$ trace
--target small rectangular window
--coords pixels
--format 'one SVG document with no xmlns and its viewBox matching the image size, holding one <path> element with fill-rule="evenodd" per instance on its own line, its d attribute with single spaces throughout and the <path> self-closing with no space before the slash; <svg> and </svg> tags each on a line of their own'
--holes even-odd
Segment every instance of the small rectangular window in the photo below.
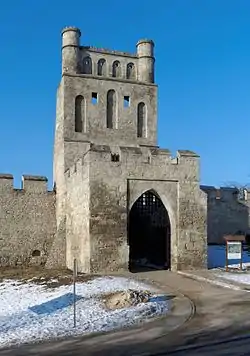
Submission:
<svg viewBox="0 0 250 356">
<path fill-rule="evenodd" d="M 111 161 L 114 162 L 119 162 L 120 161 L 120 157 L 119 154 L 111 154 Z"/>
<path fill-rule="evenodd" d="M 125 108 L 129 107 L 130 103 L 130 97 L 128 96 L 124 96 L 124 108 Z"/>
<path fill-rule="evenodd" d="M 216 189 L 216 197 L 215 195 L 216 200 L 220 200 L 221 198 L 221 190 L 220 189 Z"/>
<path fill-rule="evenodd" d="M 95 105 L 97 104 L 98 94 L 94 92 L 92 92 L 92 104 Z"/>
</svg>

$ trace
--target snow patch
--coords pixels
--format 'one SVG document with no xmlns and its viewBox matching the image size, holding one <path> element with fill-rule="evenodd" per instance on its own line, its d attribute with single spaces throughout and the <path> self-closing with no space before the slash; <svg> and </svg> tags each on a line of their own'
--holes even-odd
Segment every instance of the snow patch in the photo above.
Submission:
<svg viewBox="0 0 250 356">
<path fill-rule="evenodd" d="M 167 298 L 160 299 L 156 289 L 151 288 L 147 285 L 127 278 L 109 277 L 102 277 L 83 283 L 76 283 L 76 328 L 74 328 L 73 319 L 73 303 L 74 297 L 72 293 L 72 286 L 63 286 L 53 289 L 49 289 L 42 285 L 38 285 L 31 282 L 22 284 L 21 282 L 14 280 L 6 280 L 0 284 L 0 347 L 4 347 L 16 344 L 27 343 L 46 339 L 86 334 L 96 332 L 109 331 L 113 329 L 134 325 L 146 318 L 163 314 L 166 314 L 169 308 Z M 146 303 L 139 303 L 138 305 L 120 309 L 110 310 L 105 309 L 100 297 L 107 293 L 113 293 L 119 291 L 127 291 L 132 289 L 139 291 L 150 291 L 153 297 Z"/>
<path fill-rule="evenodd" d="M 240 284 L 250 284 L 250 273 L 245 271 L 246 272 L 242 271 L 244 272 L 239 273 L 241 272 L 234 273 L 236 272 L 231 273 L 229 272 L 225 272 L 222 274 L 218 274 L 218 276 L 224 279 L 233 281 Z"/>
</svg>

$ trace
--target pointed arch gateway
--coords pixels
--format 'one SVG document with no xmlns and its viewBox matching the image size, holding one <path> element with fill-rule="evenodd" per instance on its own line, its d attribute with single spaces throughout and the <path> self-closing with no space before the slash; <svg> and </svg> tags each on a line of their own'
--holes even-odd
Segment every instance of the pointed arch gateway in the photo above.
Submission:
<svg viewBox="0 0 250 356">
<path fill-rule="evenodd" d="M 141 195 L 134 203 L 129 213 L 128 224 L 128 241 L 130 250 L 129 257 L 129 267 L 131 271 L 136 271 L 142 268 L 163 269 L 170 269 L 171 253 L 171 227 L 168 213 L 163 203 L 157 193 L 153 190 L 148 190 Z"/>
</svg>

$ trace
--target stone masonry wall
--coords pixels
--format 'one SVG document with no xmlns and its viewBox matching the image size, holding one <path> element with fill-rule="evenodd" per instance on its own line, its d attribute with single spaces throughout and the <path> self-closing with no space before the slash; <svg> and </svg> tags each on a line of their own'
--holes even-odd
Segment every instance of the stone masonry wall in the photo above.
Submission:
<svg viewBox="0 0 250 356">
<path fill-rule="evenodd" d="M 89 166 L 87 161 L 83 162 L 83 159 L 81 159 L 68 170 L 65 172 L 67 190 L 66 209 L 66 247 L 67 245 L 66 255 L 67 267 L 73 269 L 73 261 L 75 257 L 78 262 L 78 269 L 86 273 L 90 272 L 90 251 L 89 228 Z"/>
<path fill-rule="evenodd" d="M 114 78 L 105 78 L 105 80 L 101 77 L 65 75 L 62 80 L 64 95 L 64 136 L 65 140 L 78 141 L 89 141 L 97 144 L 114 145 L 135 146 L 139 144 L 156 146 L 157 124 L 157 86 L 153 84 L 144 85 L 138 82 L 131 83 L 121 79 L 119 81 Z M 114 129 L 107 128 L 106 123 L 107 94 L 109 90 L 114 90 L 116 94 L 116 106 L 117 110 L 116 121 L 114 125 Z M 75 98 L 79 95 L 83 96 L 85 104 L 85 118 L 86 122 L 83 132 L 75 132 Z M 137 106 L 142 100 L 145 104 L 147 109 L 147 137 L 137 138 Z M 91 100 L 92 93 L 96 93 L 98 97 L 97 103 L 93 104 Z M 128 96 L 130 102 L 128 107 L 124 107 L 124 96 Z"/>
<path fill-rule="evenodd" d="M 128 268 L 129 252 L 127 237 L 127 220 L 130 209 L 135 201 L 146 191 L 152 189 L 159 195 L 169 214 L 171 226 L 171 259 L 172 269 L 179 269 L 197 267 L 201 268 L 206 266 L 206 194 L 199 189 L 199 157 L 189 151 L 179 151 L 177 159 L 171 159 L 170 151 L 166 150 L 132 147 L 115 147 L 114 151 L 119 153 L 120 162 L 111 162 L 112 151 L 109 146 L 92 145 L 82 161 L 83 167 L 89 165 L 90 200 L 89 213 L 90 219 L 89 223 L 90 245 L 90 268 L 92 272 L 119 270 Z M 84 229 L 78 231 L 79 240 L 83 238 Z M 75 195 L 75 199 L 79 199 L 81 195 Z"/>
<path fill-rule="evenodd" d="M 206 267 L 206 237 L 207 201 L 205 193 L 200 190 L 199 156 L 189 151 L 178 151 L 178 158 L 172 159 L 169 151 L 157 148 L 157 87 L 154 83 L 154 45 L 152 41 L 142 40 L 137 43 L 137 52 L 133 55 L 104 50 L 100 50 L 87 46 L 80 46 L 81 30 L 74 28 L 67 28 L 62 31 L 62 78 L 58 95 L 60 109 L 57 113 L 56 137 L 60 137 L 62 142 L 57 141 L 54 160 L 62 158 L 63 164 L 57 164 L 56 184 L 60 184 L 60 192 L 58 196 L 57 209 L 65 203 L 66 223 L 66 250 L 67 266 L 72 268 L 74 258 L 77 257 L 81 272 L 115 271 L 128 268 L 129 256 L 129 248 L 127 238 L 128 219 L 130 210 L 135 201 L 147 190 L 154 190 L 160 197 L 168 212 L 171 225 L 171 262 L 173 270 L 179 268 Z M 98 65 L 99 60 L 106 62 L 101 74 Z M 131 64 L 134 70 L 132 78 L 127 71 Z M 63 186 L 65 177 L 67 182 L 66 190 Z"/>
<path fill-rule="evenodd" d="M 188 265 L 190 269 L 200 268 L 202 266 L 206 268 L 207 264 L 207 198 L 205 193 L 199 189 L 199 183 L 194 181 L 185 181 L 180 184 L 179 197 L 179 240 L 177 252 L 178 253 L 177 264 L 177 270 L 185 270 Z M 190 170 L 192 169 L 192 165 L 190 165 Z"/>
<path fill-rule="evenodd" d="M 250 203 L 249 198 L 246 200 L 240 200 L 238 196 L 239 191 L 235 188 L 223 188 L 217 189 L 211 186 L 201 186 L 201 188 L 207 195 L 207 204 L 208 208 L 207 227 L 208 244 L 220 244 L 225 243 L 223 236 L 230 234 L 238 234 L 240 231 L 244 234 L 248 232 L 249 228 L 249 209 Z"/>
<path fill-rule="evenodd" d="M 127 64 L 133 64 L 135 73 L 134 78 L 129 79 L 135 81 L 136 81 L 138 76 L 138 58 L 136 54 L 135 55 L 114 51 L 115 53 L 108 51 L 95 49 L 87 47 L 81 47 L 80 52 L 80 73 L 83 72 L 81 67 L 85 57 L 90 57 L 91 61 L 92 76 L 98 76 L 98 60 L 105 60 L 105 68 L 103 71 L 104 77 L 112 78 L 112 65 L 115 61 L 119 61 L 120 67 L 120 79 L 127 79 Z"/>
<path fill-rule="evenodd" d="M 23 177 L 23 185 L 22 189 L 13 189 L 13 177 L 10 175 L 0 175 L 0 266 L 35 265 L 45 265 L 56 230 L 55 207 L 55 192 L 47 192 L 47 179 L 42 177 L 26 176 Z"/>
<path fill-rule="evenodd" d="M 65 172 L 65 162 L 64 155 L 65 157 L 64 136 L 63 134 L 64 130 L 64 124 L 63 107 L 64 103 L 63 94 L 63 89 L 61 83 L 57 90 L 56 113 L 56 117 L 54 147 L 53 170 L 53 177 L 56 190 L 56 221 L 57 229 L 55 237 L 52 245 L 50 250 L 49 257 L 47 260 L 46 265 L 47 268 L 58 268 L 66 266 L 66 219 L 65 206 L 66 192 L 64 172 Z"/>
</svg>

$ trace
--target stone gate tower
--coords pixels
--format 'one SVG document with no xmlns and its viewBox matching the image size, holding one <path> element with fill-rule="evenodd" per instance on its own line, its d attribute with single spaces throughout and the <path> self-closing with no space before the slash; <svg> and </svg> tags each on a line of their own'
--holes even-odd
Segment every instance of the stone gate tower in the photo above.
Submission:
<svg viewBox="0 0 250 356">
<path fill-rule="evenodd" d="M 57 234 L 52 248 L 50 260 L 71 268 L 75 257 L 78 261 L 79 270 L 83 272 L 94 272 L 127 269 L 131 258 L 147 257 L 150 250 L 167 250 L 168 267 L 175 269 L 206 267 L 206 194 L 199 189 L 199 158 L 194 152 L 179 150 L 176 158 L 172 158 L 169 150 L 161 149 L 157 146 L 157 86 L 154 82 L 154 43 L 150 40 L 140 40 L 137 44 L 137 52 L 133 54 L 80 45 L 80 29 L 69 27 L 62 30 L 62 76 L 57 94 L 56 127 L 54 151 L 54 179 L 56 187 L 56 206 Z M 133 207 L 137 207 L 137 212 L 133 213 L 137 217 L 132 224 L 130 217 Z M 153 206 L 157 200 L 158 208 Z M 165 219 L 161 216 L 164 209 Z M 163 224 L 167 230 L 162 230 Z M 140 217 L 144 214 L 144 220 Z"/>
</svg>

